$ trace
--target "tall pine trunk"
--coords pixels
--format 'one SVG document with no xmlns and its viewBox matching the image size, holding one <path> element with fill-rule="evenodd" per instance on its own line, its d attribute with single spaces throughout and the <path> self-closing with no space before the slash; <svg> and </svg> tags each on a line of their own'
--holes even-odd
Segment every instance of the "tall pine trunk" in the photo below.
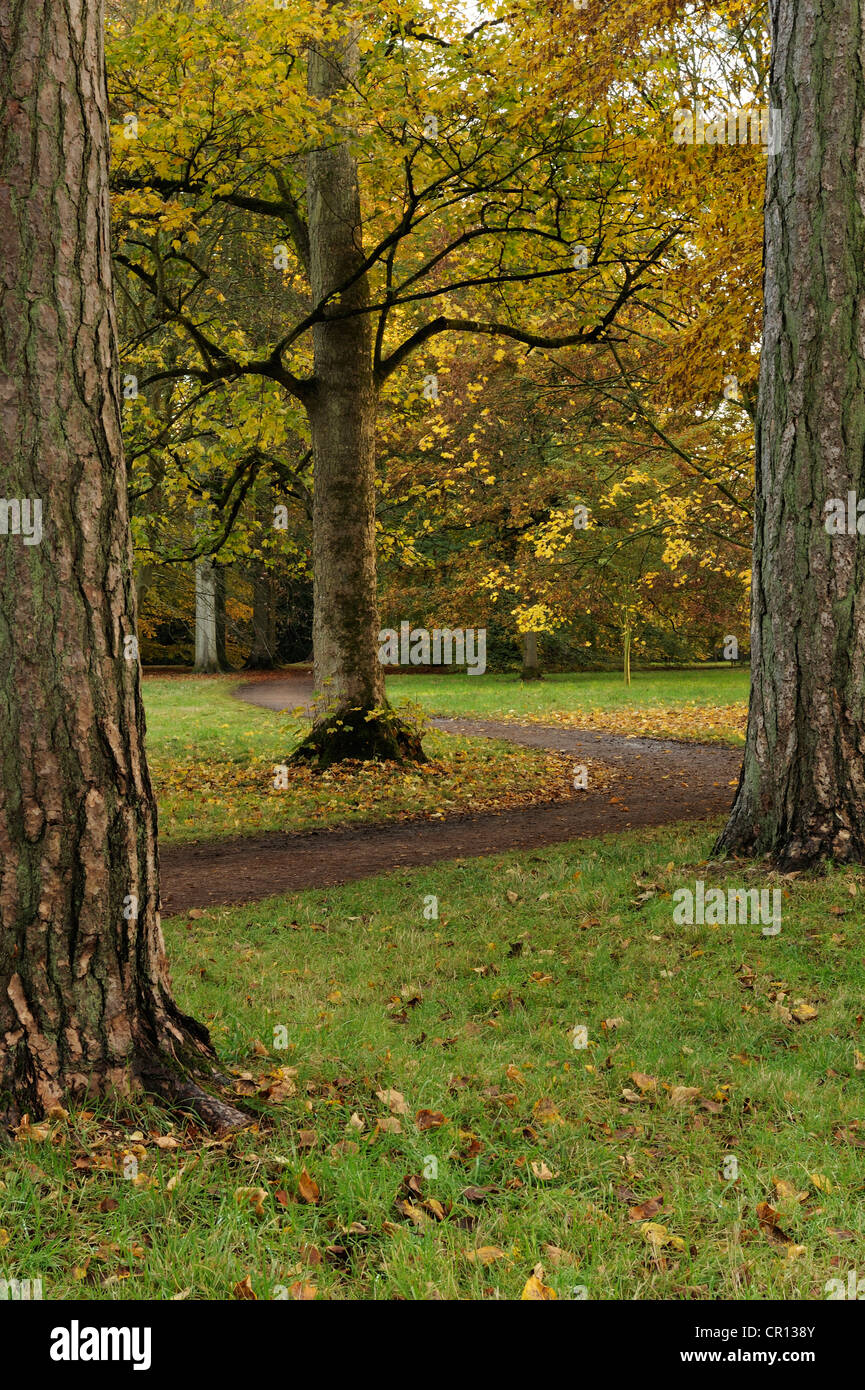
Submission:
<svg viewBox="0 0 865 1390">
<path fill-rule="evenodd" d="M 307 212 L 309 228 L 311 293 L 313 305 L 355 276 L 353 283 L 330 302 L 330 314 L 358 311 L 350 317 L 328 319 L 313 326 L 314 387 L 307 403 L 314 459 L 313 550 L 314 586 L 314 680 L 321 706 L 311 734 L 298 752 L 326 764 L 343 758 L 421 756 L 419 744 L 388 712 L 372 714 L 385 708 L 384 670 L 378 659 L 378 617 L 375 540 L 375 447 L 376 393 L 372 362 L 372 330 L 368 313 L 369 287 L 367 275 L 357 273 L 364 259 L 358 171 L 350 131 L 340 126 L 336 116 L 326 142 L 309 154 L 307 168 Z M 346 23 L 338 39 L 309 49 L 308 85 L 311 96 L 342 101 L 359 73 L 358 33 Z M 343 0 L 332 0 L 331 9 L 340 11 Z"/>
<path fill-rule="evenodd" d="M 136 620 L 109 252 L 108 127 L 102 45 L 102 0 L 30 0 L 0 8 L 0 238 L 5 262 L 0 284 L 0 453 L 5 497 L 41 505 L 42 534 L 0 536 L 0 1112 L 41 1114 L 62 1099 L 148 1088 L 190 1107 L 218 1128 L 247 1122 L 237 1110 L 206 1094 L 190 1077 L 190 1069 L 215 1080 L 207 1030 L 179 1012 L 172 998 L 160 925 L 155 808 L 143 747 L 144 726 L 135 640 Z"/>
<path fill-rule="evenodd" d="M 799 866 L 825 857 L 865 860 L 865 540 L 860 534 L 827 534 L 826 503 L 865 495 L 865 220 L 865 149 L 862 138 L 865 48 L 859 3 L 849 0 L 772 0 L 771 106 L 778 109 L 769 158 L 765 216 L 764 321 L 757 426 L 757 465 L 751 639 L 753 677 L 744 765 L 731 816 L 716 848 L 720 851 L 767 854 L 781 866 Z"/>
</svg>

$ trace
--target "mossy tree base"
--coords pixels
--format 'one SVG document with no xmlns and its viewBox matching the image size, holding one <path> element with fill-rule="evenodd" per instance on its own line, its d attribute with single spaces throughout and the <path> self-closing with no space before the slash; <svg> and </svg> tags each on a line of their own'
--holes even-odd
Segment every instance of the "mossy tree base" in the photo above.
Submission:
<svg viewBox="0 0 865 1390">
<path fill-rule="evenodd" d="M 865 839 L 861 831 L 862 817 L 856 825 L 837 815 L 816 815 L 809 820 L 798 820 L 796 825 L 771 823 L 768 814 L 761 819 L 743 811 L 736 805 L 729 822 L 713 847 L 713 854 L 765 859 L 774 867 L 784 872 L 810 869 L 828 861 L 839 863 L 865 863 Z"/>
<path fill-rule="evenodd" d="M 417 730 L 401 720 L 389 709 L 371 711 L 358 708 L 350 709 L 332 709 L 315 721 L 311 730 L 291 756 L 291 761 L 310 763 L 322 770 L 345 760 L 374 760 L 421 764 L 427 761 L 420 734 Z"/>
</svg>

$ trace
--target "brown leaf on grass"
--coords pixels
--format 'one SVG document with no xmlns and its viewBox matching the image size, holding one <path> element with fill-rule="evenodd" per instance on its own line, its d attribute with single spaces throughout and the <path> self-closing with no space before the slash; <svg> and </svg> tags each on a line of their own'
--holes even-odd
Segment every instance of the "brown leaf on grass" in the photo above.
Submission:
<svg viewBox="0 0 865 1390">
<path fill-rule="evenodd" d="M 778 1223 L 780 1214 L 766 1202 L 757 1204 L 756 1213 L 761 1229 L 771 1243 L 783 1246 L 792 1245 L 792 1238 L 782 1230 Z"/>
<path fill-rule="evenodd" d="M 534 1175 L 539 1181 L 547 1181 L 551 1180 L 557 1176 L 546 1164 L 544 1161 L 531 1161 L 531 1168 Z"/>
<path fill-rule="evenodd" d="M 395 1204 L 398 1211 L 419 1227 L 423 1227 L 429 1225 L 432 1219 L 430 1215 L 421 1205 L 403 1200 L 398 1200 Z"/>
<path fill-rule="evenodd" d="M 807 1191 L 802 1191 L 798 1190 L 795 1184 L 785 1179 L 773 1177 L 772 1181 L 776 1196 L 779 1201 L 789 1201 L 802 1202 L 806 1200 L 809 1195 Z"/>
<path fill-rule="evenodd" d="M 487 1266 L 498 1260 L 507 1258 L 506 1252 L 498 1247 L 494 1246 L 482 1246 L 473 1250 L 463 1251 L 464 1257 L 471 1262 Z"/>
<path fill-rule="evenodd" d="M 106 1197 L 99 1203 L 99 1211 L 104 1214 L 114 1211 L 120 1206 L 118 1200 L 112 1197 Z M 0 1237 L 0 1246 L 4 1243 Z"/>
<path fill-rule="evenodd" d="M 818 1009 L 804 1001 L 798 1001 L 792 1010 L 792 1017 L 796 1022 L 801 1024 L 815 1019 L 818 1015 Z"/>
<path fill-rule="evenodd" d="M 261 1098 L 272 1104 L 278 1104 L 296 1095 L 297 1090 L 295 1082 L 289 1078 L 285 1078 L 273 1082 L 258 1092 Z"/>
<path fill-rule="evenodd" d="M 648 1221 L 662 1210 L 664 1203 L 664 1196 L 660 1194 L 656 1197 L 645 1201 L 629 1209 L 629 1219 L 633 1221 Z"/>
<path fill-rule="evenodd" d="M 410 1110 L 401 1093 L 395 1089 L 389 1088 L 382 1090 L 376 1091 L 376 1098 L 386 1105 L 393 1115 L 408 1115 Z"/>
<path fill-rule="evenodd" d="M 299 1129 L 297 1136 L 297 1144 L 300 1149 L 310 1149 L 315 1148 L 318 1142 L 316 1132 L 310 1129 Z"/>
<path fill-rule="evenodd" d="M 265 1210 L 263 1204 L 268 1195 L 266 1189 L 251 1187 L 243 1187 L 237 1189 L 234 1194 L 235 1202 L 239 1205 L 250 1205 L 258 1216 L 265 1217 Z"/>
<path fill-rule="evenodd" d="M 446 1118 L 442 1113 L 426 1109 L 420 1109 L 415 1116 L 415 1121 L 418 1127 L 422 1131 L 426 1131 L 432 1129 L 437 1129 L 446 1123 Z"/>
<path fill-rule="evenodd" d="M 476 1186 L 469 1186 L 463 1190 L 460 1194 L 463 1200 L 472 1203 L 480 1203 L 488 1200 L 489 1196 L 495 1192 L 496 1188 L 483 1188 Z"/>
<path fill-rule="evenodd" d="M 298 1195 L 303 1202 L 310 1204 L 317 1204 L 320 1200 L 320 1190 L 318 1185 L 314 1178 L 309 1174 L 308 1170 L 304 1167 L 298 1179 Z"/>
<path fill-rule="evenodd" d="M 570 1252 L 553 1244 L 546 1244 L 543 1248 L 545 1254 L 555 1269 L 563 1265 L 574 1267 L 578 1267 L 579 1263 L 578 1257 Z"/>
<path fill-rule="evenodd" d="M 559 1124 L 563 1124 L 564 1122 L 554 1101 L 548 1097 L 544 1097 L 536 1102 L 533 1108 L 533 1113 L 540 1122 L 546 1125 Z"/>
<path fill-rule="evenodd" d="M 233 1286 L 233 1295 L 234 1299 L 244 1301 L 258 1301 L 251 1284 L 251 1277 L 249 1273 L 245 1278 Z"/>
<path fill-rule="evenodd" d="M 377 1118 L 374 1133 L 381 1133 L 402 1134 L 402 1129 L 401 1121 L 395 1116 L 390 1116 L 383 1118 Z"/>
<path fill-rule="evenodd" d="M 640 1092 L 646 1094 L 657 1091 L 657 1078 L 637 1071 L 630 1072 L 630 1078 L 635 1084 Z"/>
<path fill-rule="evenodd" d="M 683 1086 L 679 1085 L 672 1088 L 669 1095 L 670 1103 L 676 1108 L 680 1108 L 688 1104 L 693 1100 L 700 1095 L 700 1088 Z"/>
<path fill-rule="evenodd" d="M 312 1301 L 316 1299 L 317 1295 L 317 1289 L 315 1285 L 302 1281 L 295 1281 L 290 1287 L 289 1291 L 291 1299 L 295 1301 Z"/>
</svg>

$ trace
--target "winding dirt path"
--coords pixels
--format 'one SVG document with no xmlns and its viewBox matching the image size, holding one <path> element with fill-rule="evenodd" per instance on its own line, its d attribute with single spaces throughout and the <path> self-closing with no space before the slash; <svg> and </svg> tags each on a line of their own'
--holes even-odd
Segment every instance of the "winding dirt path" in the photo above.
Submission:
<svg viewBox="0 0 865 1390">
<path fill-rule="evenodd" d="M 741 751 L 720 746 L 620 737 L 601 732 L 468 719 L 436 719 L 431 722 L 445 732 L 504 739 L 524 745 L 560 751 L 578 762 L 601 761 L 619 769 L 620 779 L 611 791 L 577 792 L 573 800 L 508 812 L 454 815 L 441 823 L 427 820 L 293 834 L 276 833 L 164 848 L 161 852 L 163 914 L 168 915 L 220 904 L 238 904 L 307 888 L 332 886 L 399 868 L 540 847 L 627 829 L 715 817 L 728 810 L 741 761 Z M 308 704 L 312 697 L 312 678 L 303 672 L 293 677 L 245 683 L 233 693 L 240 698 L 274 711 Z"/>
</svg>

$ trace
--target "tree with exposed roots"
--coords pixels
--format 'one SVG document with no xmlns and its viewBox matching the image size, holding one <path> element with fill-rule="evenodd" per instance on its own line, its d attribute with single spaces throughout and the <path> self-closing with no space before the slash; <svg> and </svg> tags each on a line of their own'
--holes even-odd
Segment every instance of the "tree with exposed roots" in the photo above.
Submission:
<svg viewBox="0 0 865 1390">
<path fill-rule="evenodd" d="M 145 757 L 115 330 L 109 238 L 107 98 L 103 79 L 103 0 L 30 0 L 0 9 L 0 230 L 5 262 L 0 294 L 0 444 L 7 525 L 0 539 L 0 1111 L 7 1124 L 26 1113 L 42 1116 L 65 1099 L 147 1090 L 191 1111 L 217 1131 L 240 1127 L 249 1120 L 224 1098 L 207 1029 L 181 1012 L 172 996 L 160 923 L 155 805 Z"/>
</svg>

